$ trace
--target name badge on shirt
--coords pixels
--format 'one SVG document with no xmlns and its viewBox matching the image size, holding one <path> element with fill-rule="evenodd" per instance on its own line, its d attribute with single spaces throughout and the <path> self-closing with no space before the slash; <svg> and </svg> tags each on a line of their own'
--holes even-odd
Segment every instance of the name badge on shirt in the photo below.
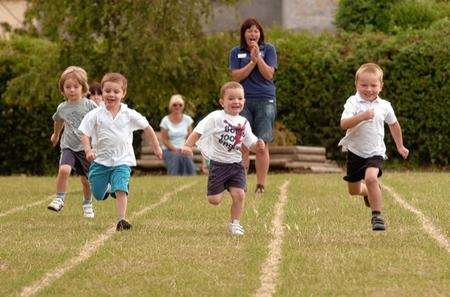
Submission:
<svg viewBox="0 0 450 297">
<path fill-rule="evenodd" d="M 237 59 L 242 59 L 247 57 L 247 53 L 238 53 L 237 57 L 239 58 Z"/>
</svg>

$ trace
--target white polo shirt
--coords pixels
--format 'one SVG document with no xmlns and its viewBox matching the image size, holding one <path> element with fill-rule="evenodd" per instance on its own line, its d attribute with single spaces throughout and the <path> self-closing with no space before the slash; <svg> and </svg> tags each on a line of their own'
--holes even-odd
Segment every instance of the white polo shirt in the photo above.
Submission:
<svg viewBox="0 0 450 297">
<path fill-rule="evenodd" d="M 122 103 L 120 109 L 115 118 L 111 114 L 104 105 L 86 114 L 78 129 L 84 134 L 91 137 L 93 150 L 96 156 L 95 162 L 105 166 L 116 166 L 121 165 L 136 166 L 136 160 L 132 144 L 133 142 L 133 131 L 147 128 L 149 124 L 146 118 L 136 111 L 127 107 L 127 105 Z"/>
<path fill-rule="evenodd" d="M 235 116 L 228 114 L 223 110 L 218 110 L 210 113 L 195 127 L 194 131 L 202 135 L 196 144 L 204 157 L 211 160 L 223 163 L 236 163 L 242 161 L 242 157 L 241 148 L 242 144 L 249 148 L 257 141 L 257 137 L 252 132 L 250 125 L 246 119 L 239 115 Z"/>
<path fill-rule="evenodd" d="M 357 93 L 349 98 L 348 98 L 344 106 L 344 110 L 340 119 L 346 119 L 356 115 L 369 109 L 374 109 L 374 117 L 370 120 L 363 121 L 354 127 L 347 130 L 345 137 L 341 139 L 338 145 L 341 146 L 343 151 L 349 150 L 355 154 L 363 158 L 368 158 L 374 156 L 381 156 L 386 159 L 386 149 L 384 141 L 384 122 L 390 125 L 398 122 L 395 114 L 390 102 L 389 102 L 378 97 L 372 101 L 365 100 Z"/>
</svg>

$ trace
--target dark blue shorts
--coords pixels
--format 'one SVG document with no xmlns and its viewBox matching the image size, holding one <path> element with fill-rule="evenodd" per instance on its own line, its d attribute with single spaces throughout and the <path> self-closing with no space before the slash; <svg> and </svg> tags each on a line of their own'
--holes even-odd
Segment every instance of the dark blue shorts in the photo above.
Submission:
<svg viewBox="0 0 450 297">
<path fill-rule="evenodd" d="M 76 173 L 82 176 L 86 176 L 87 177 L 89 167 L 89 163 L 86 158 L 84 151 L 72 151 L 72 150 L 68 148 L 64 148 L 63 150 L 62 148 L 59 164 L 59 166 L 64 165 L 68 165 L 72 167 L 72 170 L 75 170 Z"/>
<path fill-rule="evenodd" d="M 382 171 L 381 169 L 383 161 L 383 156 L 375 156 L 367 158 L 363 158 L 355 154 L 348 150 L 347 155 L 347 175 L 343 179 L 348 182 L 358 182 L 365 179 L 365 172 L 368 167 L 374 167 L 379 169 L 378 177 L 382 176 Z"/>
<path fill-rule="evenodd" d="M 221 194 L 225 190 L 229 190 L 230 187 L 240 188 L 241 189 L 246 190 L 246 180 L 245 171 L 242 163 L 224 163 L 218 162 L 211 160 L 210 165 L 208 179 L 207 192 L 207 196 Z"/>
<path fill-rule="evenodd" d="M 271 142 L 273 139 L 273 128 L 276 116 L 276 102 L 274 99 L 270 100 L 266 99 L 246 99 L 245 105 L 243 111 L 242 109 L 241 115 L 245 117 L 251 125 L 252 131 L 258 138 L 263 140 L 266 142 Z"/>
</svg>

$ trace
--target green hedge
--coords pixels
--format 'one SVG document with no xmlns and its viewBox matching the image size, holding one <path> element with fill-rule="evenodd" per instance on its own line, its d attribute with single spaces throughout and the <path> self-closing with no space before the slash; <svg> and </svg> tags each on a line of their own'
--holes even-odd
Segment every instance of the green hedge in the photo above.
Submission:
<svg viewBox="0 0 450 297">
<path fill-rule="evenodd" d="M 428 1 L 416 0 L 340 0 L 336 14 L 335 23 L 337 27 L 349 32 L 378 31 L 389 33 L 396 33 L 408 29 L 424 29 L 429 27 L 433 22 L 450 16 L 450 3 L 446 1 L 426 0 Z"/>
<path fill-rule="evenodd" d="M 269 41 L 276 45 L 279 59 L 279 68 L 276 74 L 278 119 L 296 135 L 298 144 L 325 146 L 332 158 L 342 159 L 344 155 L 338 150 L 337 143 L 344 133 L 339 127 L 339 119 L 346 99 L 354 93 L 354 74 L 359 65 L 366 62 L 378 62 L 385 71 L 385 87 L 381 96 L 392 102 L 404 132 L 405 145 L 411 150 L 410 162 L 419 165 L 449 165 L 449 152 L 450 85 L 449 81 L 450 65 L 450 21 L 442 20 L 426 30 L 404 32 L 394 36 L 377 33 L 355 34 L 351 33 L 311 35 L 277 31 L 268 31 Z M 0 174 L 21 173 L 39 174 L 55 172 L 58 152 L 50 145 L 48 138 L 52 129 L 51 116 L 61 98 L 56 85 L 59 73 L 66 65 L 58 65 L 60 52 L 49 42 L 40 43 L 41 52 L 32 49 L 36 41 L 22 36 L 0 44 L 0 134 L 4 136 L 0 148 Z M 165 72 L 139 73 L 139 65 L 129 65 L 128 71 L 135 71 L 126 102 L 148 117 L 154 127 L 158 127 L 159 121 L 166 113 L 166 105 L 171 93 L 180 92 L 188 98 L 197 120 L 217 107 L 218 88 L 227 78 L 228 51 L 237 40 L 237 35 L 220 34 L 202 39 L 202 46 L 186 49 L 179 57 L 181 63 L 173 64 Z M 390 159 L 399 159 L 388 131 L 386 140 Z M 157 89 L 142 87 L 149 77 L 155 78 L 160 76 Z M 50 59 L 41 53 L 53 51 L 55 58 Z M 27 101 L 25 96 L 37 97 Z"/>
</svg>

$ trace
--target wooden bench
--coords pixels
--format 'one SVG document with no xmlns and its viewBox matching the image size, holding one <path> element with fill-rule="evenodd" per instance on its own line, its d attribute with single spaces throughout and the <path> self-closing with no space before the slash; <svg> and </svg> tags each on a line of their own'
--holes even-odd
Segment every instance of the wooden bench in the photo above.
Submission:
<svg viewBox="0 0 450 297">
<path fill-rule="evenodd" d="M 270 146 L 270 170 L 294 172 L 305 172 L 328 173 L 341 172 L 341 170 L 334 161 L 327 160 L 325 148 L 321 147 L 307 146 Z M 137 169 L 148 171 L 152 171 L 165 172 L 165 167 L 163 161 L 156 158 L 150 146 L 143 140 L 140 159 L 137 160 Z M 202 165 L 202 157 L 199 149 L 194 149 L 194 162 L 200 170 Z M 250 156 L 250 170 L 254 170 L 255 156 L 252 152 Z"/>
</svg>

